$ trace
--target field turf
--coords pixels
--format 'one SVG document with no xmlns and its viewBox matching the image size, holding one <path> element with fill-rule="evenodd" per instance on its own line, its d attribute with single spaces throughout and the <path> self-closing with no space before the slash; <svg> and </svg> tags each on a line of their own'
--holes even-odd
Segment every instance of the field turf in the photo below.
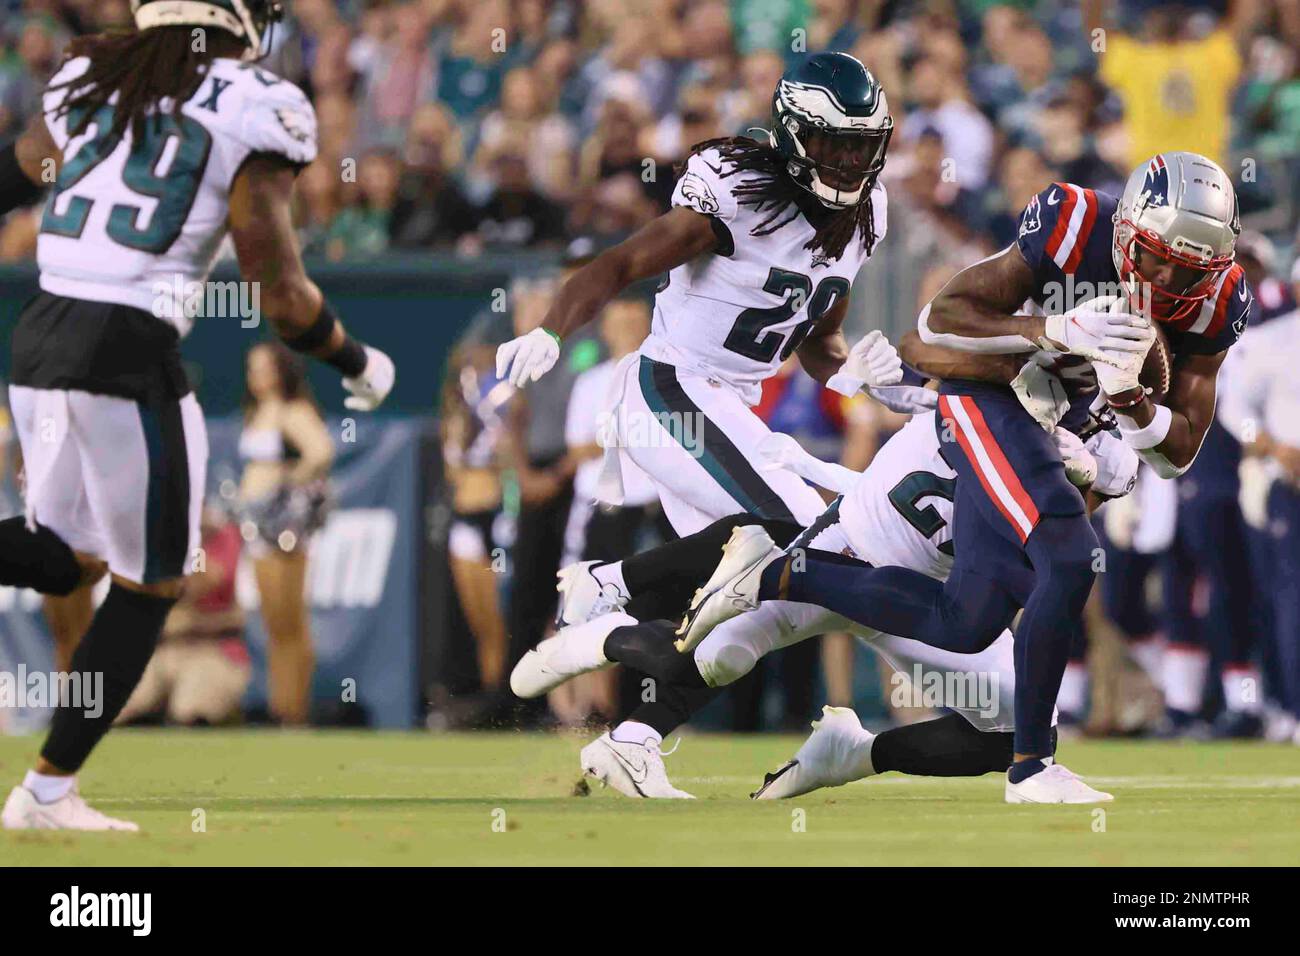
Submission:
<svg viewBox="0 0 1300 956">
<path fill-rule="evenodd" d="M 1100 818 L 1091 807 L 1025 807 L 1004 805 L 1000 777 L 952 780 L 910 778 L 894 774 L 784 802 L 756 803 L 746 798 L 765 771 L 781 764 L 800 743 L 796 737 L 687 735 L 667 763 L 675 783 L 700 797 L 695 801 L 631 801 L 607 789 L 575 796 L 579 736 L 507 733 L 439 736 L 414 733 L 126 730 L 111 734 L 81 777 L 82 792 L 98 808 L 139 822 L 143 834 L 0 833 L 0 865 L 564 864 L 569 865 L 1268 865 L 1300 862 L 1300 753 L 1291 747 L 1256 744 L 1172 744 L 1071 741 L 1062 746 L 1065 763 L 1117 797 Z M 40 744 L 38 738 L 0 738 L 0 783 L 17 782 Z"/>
</svg>

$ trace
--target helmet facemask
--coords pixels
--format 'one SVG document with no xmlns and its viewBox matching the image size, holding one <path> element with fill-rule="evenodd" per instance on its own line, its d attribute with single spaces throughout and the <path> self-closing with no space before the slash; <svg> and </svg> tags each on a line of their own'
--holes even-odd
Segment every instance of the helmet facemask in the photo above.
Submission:
<svg viewBox="0 0 1300 956">
<path fill-rule="evenodd" d="M 831 130 L 803 121 L 789 112 L 778 119 L 794 148 L 788 158 L 790 173 L 798 185 L 812 193 L 825 205 L 835 210 L 855 206 L 871 191 L 884 165 L 893 127 L 892 119 L 886 118 L 885 125 L 876 129 Z"/>
<path fill-rule="evenodd" d="M 1115 225 L 1112 252 L 1115 269 L 1127 289 L 1132 310 L 1161 322 L 1176 322 L 1191 317 L 1214 292 L 1233 263 L 1240 222 L 1234 187 L 1223 169 L 1203 155 L 1182 151 L 1154 155 L 1130 174 L 1113 219 Z"/>
<path fill-rule="evenodd" d="M 1130 220 L 1124 219 L 1117 224 L 1115 238 L 1120 277 L 1128 288 L 1132 305 L 1142 314 L 1159 321 L 1176 322 L 1191 315 L 1212 293 L 1221 275 L 1232 266 L 1235 257 L 1230 253 L 1217 256 L 1196 252 L 1189 248 L 1177 249 L 1153 233 L 1139 228 Z"/>
</svg>

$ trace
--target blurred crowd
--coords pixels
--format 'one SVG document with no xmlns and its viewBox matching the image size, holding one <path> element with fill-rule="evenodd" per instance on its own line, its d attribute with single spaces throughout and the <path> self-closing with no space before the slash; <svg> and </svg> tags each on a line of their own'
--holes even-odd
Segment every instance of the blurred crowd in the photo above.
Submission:
<svg viewBox="0 0 1300 956">
<path fill-rule="evenodd" d="M 694 143 L 766 124 L 774 85 L 793 58 L 826 48 L 853 52 L 882 80 L 899 128 L 883 178 L 894 192 L 894 215 L 919 220 L 944 258 L 966 259 L 967 250 L 1006 245 L 1025 199 L 1055 177 L 1115 190 L 1126 171 L 1159 149 L 1196 149 L 1226 164 L 1241 182 L 1243 207 L 1285 242 L 1294 230 L 1300 177 L 1300 9 L 1285 0 L 1080 0 L 1076 2 L 964 0 L 295 0 L 275 34 L 268 66 L 302 86 L 315 103 L 320 125 L 320 158 L 301 176 L 300 218 L 307 251 L 339 260 L 438 247 L 470 256 L 484 250 L 559 246 L 572 235 L 624 236 L 665 208 L 674 166 Z M 128 0 L 0 0 L 0 141 L 37 110 L 40 92 L 70 35 L 126 23 Z M 0 259 L 31 256 L 37 224 L 12 218 L 0 238 Z"/>
</svg>

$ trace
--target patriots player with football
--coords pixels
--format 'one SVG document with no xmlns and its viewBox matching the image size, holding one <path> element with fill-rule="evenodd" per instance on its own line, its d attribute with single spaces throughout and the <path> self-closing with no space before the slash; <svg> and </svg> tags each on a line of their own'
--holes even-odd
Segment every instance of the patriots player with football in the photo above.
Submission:
<svg viewBox="0 0 1300 956">
<path fill-rule="evenodd" d="M 944 701 L 954 714 L 873 734 L 865 730 L 850 709 L 828 707 L 796 757 L 769 777 L 754 796 L 760 799 L 787 797 L 889 771 L 919 775 L 962 776 L 1006 771 L 1012 760 L 1014 670 L 1011 632 L 1005 631 L 988 647 L 974 654 L 956 654 L 859 626 L 819 606 L 790 601 L 771 601 L 721 624 L 687 656 L 675 651 L 671 621 L 636 619 L 650 591 L 663 603 L 684 607 L 691 591 L 705 582 L 724 543 L 743 549 L 748 541 L 765 553 L 764 535 L 826 561 L 857 559 L 877 566 L 900 565 L 942 581 L 953 566 L 951 525 L 956 474 L 942 457 L 934 422 L 937 392 L 919 388 L 911 393 L 913 419 L 887 441 L 863 474 L 813 459 L 789 436 L 774 435 L 764 450 L 773 463 L 843 496 L 808 529 L 737 514 L 695 534 L 626 560 L 623 571 L 633 593 L 624 602 L 602 592 L 590 575 L 579 576 L 566 593 L 562 613 L 569 624 L 522 659 L 511 674 L 511 688 L 521 697 L 538 697 L 580 674 L 622 663 L 655 678 L 659 707 L 682 724 L 770 653 L 831 630 L 849 629 L 896 672 L 910 675 L 916 669 L 950 687 L 954 676 L 984 675 L 995 683 L 998 699 Z M 1082 438 L 1059 426 L 1054 434 L 1071 480 L 1088 490 L 1090 506 L 1128 493 L 1135 482 L 1138 456 L 1101 419 L 1083 416 Z M 1036 361 L 1019 368 L 1019 357 L 957 353 L 904 341 L 909 361 L 991 376 L 1000 370 L 1032 409 L 1050 394 L 1064 394 L 1065 384 Z M 599 772 L 600 740 L 582 749 L 583 771 L 631 797 L 685 798 L 656 767 L 631 758 L 614 773 Z"/>
<path fill-rule="evenodd" d="M 27 472 L 26 515 L 0 521 L 0 583 L 66 597 L 109 573 L 112 584 L 72 657 L 73 673 L 104 676 L 99 712 L 59 705 L 36 765 L 7 797 L 0 819 L 10 829 L 137 830 L 90 807 L 77 792 L 76 774 L 121 710 L 144 671 L 198 548 L 207 456 L 204 419 L 181 362 L 179 343 L 195 319 L 178 292 L 206 280 L 224 237 L 231 235 L 244 280 L 260 284 L 261 315 L 289 347 L 327 362 L 342 375 L 349 409 L 373 410 L 392 389 L 396 373 L 388 355 L 351 337 L 302 267 L 290 206 L 294 178 L 316 155 L 316 114 L 300 89 L 253 64 L 282 8 L 273 0 L 132 0 L 135 31 L 79 37 L 44 93 L 43 108 L 14 144 L 0 151 L 0 213 L 37 201 L 52 182 L 37 247 L 41 292 L 25 306 L 14 333 L 10 398 Z"/>
<path fill-rule="evenodd" d="M 1175 477 L 1190 467 L 1213 417 L 1217 369 L 1249 320 L 1254 300 L 1234 254 L 1240 223 L 1233 184 L 1220 167 L 1196 153 L 1162 153 L 1133 171 L 1120 198 L 1067 183 L 1055 183 L 1035 196 L 1022 214 L 1017 243 L 957 274 L 919 316 L 919 334 L 926 343 L 979 353 L 1041 352 L 1056 365 L 1088 365 L 1125 442 L 1163 478 Z M 958 474 L 954 519 L 955 564 L 946 584 L 904 568 L 872 568 L 809 558 L 798 571 L 780 548 L 726 555 L 683 624 L 683 648 L 694 648 L 715 625 L 764 600 L 798 600 L 822 605 L 864 625 L 958 652 L 976 652 L 995 640 L 1019 607 L 1025 608 L 1015 638 L 1016 694 L 1015 761 L 1007 773 L 1007 802 L 1091 802 L 1109 799 L 1054 762 L 1050 749 L 1051 720 L 1064 668 L 1096 572 L 1097 538 L 1088 520 L 1083 498 L 1069 480 L 1052 439 L 1005 384 L 945 375 L 936 418 L 945 458 Z M 1154 404 L 1138 379 L 1155 334 L 1154 320 L 1165 331 L 1174 360 L 1170 391 L 1164 404 Z M 1070 307 L 1071 290 L 1117 290 Z"/>
<path fill-rule="evenodd" d="M 737 511 L 804 527 L 825 508 L 815 489 L 789 471 L 761 472 L 758 446 L 772 433 L 750 408 L 759 400 L 760 385 L 794 354 L 813 378 L 845 394 L 896 383 L 902 375 L 898 352 L 876 331 L 848 349 L 842 331 L 852 281 L 886 231 L 886 193 L 878 181 L 894 126 L 884 91 L 862 63 L 845 53 L 823 53 L 808 57 L 788 70 L 773 93 L 772 130 L 765 141 L 741 137 L 709 141 L 694 147 L 674 188 L 671 210 L 575 273 L 562 287 L 542 326 L 499 347 L 498 374 L 520 387 L 552 368 L 563 337 L 592 319 L 630 283 L 668 272 L 668 281 L 656 296 L 651 333 L 638 350 L 619 364 L 611 391 L 599 500 L 620 504 L 624 470 L 647 474 L 676 533 L 685 536 Z M 639 711 L 603 739 L 603 761 L 615 768 L 620 747 L 656 762 L 661 738 L 655 715 Z M 602 586 L 627 593 L 616 564 L 601 566 Z M 646 616 L 660 617 L 681 611 L 676 607 Z"/>
</svg>

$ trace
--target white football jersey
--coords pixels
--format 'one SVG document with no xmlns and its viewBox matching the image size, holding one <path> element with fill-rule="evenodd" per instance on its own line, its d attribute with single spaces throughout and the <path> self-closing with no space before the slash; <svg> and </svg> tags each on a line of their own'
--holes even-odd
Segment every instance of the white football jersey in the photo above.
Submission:
<svg viewBox="0 0 1300 956">
<path fill-rule="evenodd" d="M 943 459 L 935 426 L 935 412 L 916 415 L 882 446 L 860 478 L 842 500 L 839 515 L 841 528 L 857 557 L 877 567 L 894 566 L 909 568 L 943 581 L 953 567 L 951 524 L 956 473 Z"/>
<path fill-rule="evenodd" d="M 41 289 L 52 294 L 91 301 L 117 303 L 142 309 L 174 325 L 183 336 L 192 324 L 196 284 L 205 282 L 226 231 L 230 188 L 238 170 L 250 155 L 271 152 L 303 166 L 317 157 L 316 120 L 311 104 L 298 87 L 252 64 L 233 59 L 214 58 L 205 79 L 177 117 L 166 114 L 150 127 L 147 141 L 137 144 L 130 129 L 115 143 L 106 139 L 112 120 L 112 105 L 91 118 L 83 134 L 69 136 L 81 118 L 57 114 L 66 91 L 56 87 L 88 68 L 86 57 L 68 61 L 50 81 L 43 103 L 47 125 L 63 156 L 63 165 L 44 214 L 37 248 Z"/>
<path fill-rule="evenodd" d="M 852 282 L 869 254 L 860 236 L 855 233 L 838 260 L 804 248 L 816 230 L 795 206 L 783 211 L 776 221 L 794 217 L 767 235 L 752 234 L 769 213 L 738 203 L 733 190 L 748 178 L 745 172 L 729 172 L 728 163 L 715 148 L 691 156 L 673 194 L 672 204 L 710 215 L 730 233 L 730 248 L 704 254 L 670 271 L 667 286 L 656 295 L 652 331 L 640 351 L 653 359 L 700 373 L 734 387 L 749 405 L 757 404 L 761 385 L 795 349 L 819 318 L 848 296 Z M 885 236 L 887 203 L 884 188 L 878 183 L 871 194 L 877 242 Z"/>
</svg>

